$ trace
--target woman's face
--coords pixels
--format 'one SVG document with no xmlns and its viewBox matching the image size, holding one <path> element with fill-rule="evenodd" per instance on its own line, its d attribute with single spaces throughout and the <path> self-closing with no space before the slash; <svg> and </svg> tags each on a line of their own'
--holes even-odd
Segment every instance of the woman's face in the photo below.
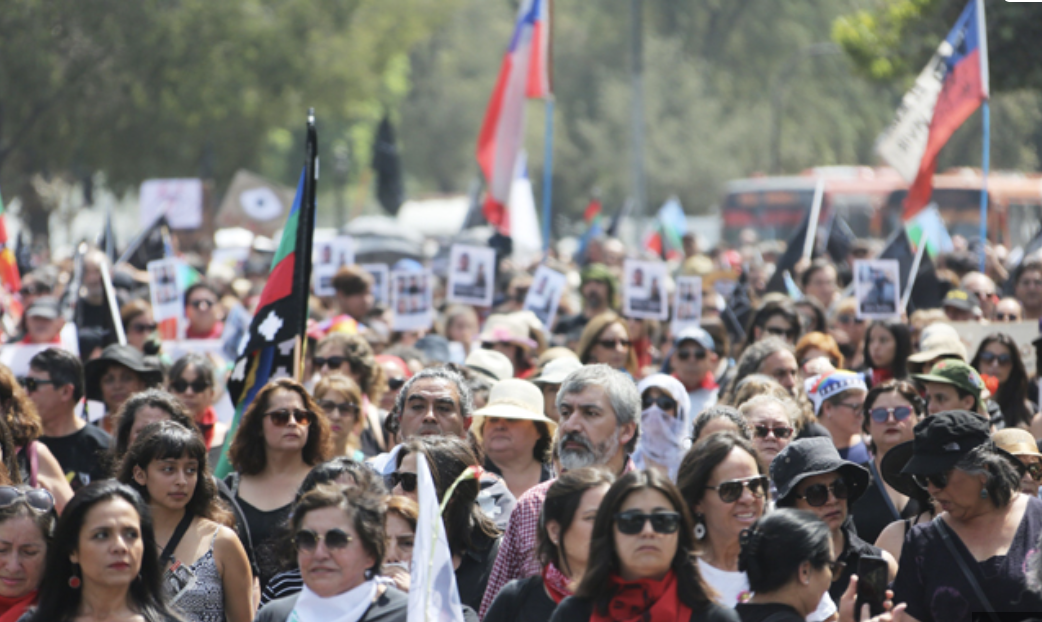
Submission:
<svg viewBox="0 0 1042 622">
<path fill-rule="evenodd" d="M 318 348 L 315 354 L 315 360 L 314 371 L 319 373 L 322 378 L 333 373 L 340 373 L 351 378 L 357 383 L 359 383 L 360 377 L 353 372 L 351 364 L 344 355 L 343 350 L 333 343 L 327 343 Z M 321 365 L 317 364 L 320 362 L 324 363 Z"/>
<path fill-rule="evenodd" d="M 387 543 L 384 563 L 401 562 L 411 565 L 415 534 L 414 530 L 407 521 L 395 512 L 387 512 L 385 524 Z"/>
<path fill-rule="evenodd" d="M 0 524 L 0 597 L 17 598 L 37 589 L 44 571 L 47 548 L 46 541 L 36 523 L 29 515 L 19 514 Z"/>
<path fill-rule="evenodd" d="M 713 540 L 715 546 L 724 547 L 737 542 L 741 531 L 748 528 L 763 515 L 765 497 L 761 496 L 757 497 L 750 491 L 748 486 L 743 486 L 741 495 L 736 501 L 729 503 L 723 501 L 717 491 L 712 489 L 706 490 L 702 499 L 694 508 L 696 513 L 703 515 L 707 531 L 707 537 Z M 730 453 L 727 458 L 715 468 L 708 482 L 708 486 L 716 488 L 723 482 L 735 480 L 745 480 L 760 475 L 758 465 L 754 457 L 743 449 L 735 447 Z"/>
<path fill-rule="evenodd" d="M 477 319 L 472 313 L 460 313 L 453 317 L 446 329 L 447 337 L 449 341 L 453 341 L 468 346 L 474 342 L 478 333 L 478 324 Z"/>
<path fill-rule="evenodd" d="M 142 352 L 145 343 L 150 336 L 154 333 L 157 327 L 152 315 L 151 310 L 146 310 L 129 322 L 126 327 L 126 334 L 127 344 L 135 348 Z"/>
<path fill-rule="evenodd" d="M 149 424 L 169 420 L 171 419 L 170 414 L 164 410 L 151 406 L 146 405 L 137 410 L 134 416 L 134 420 L 130 429 L 127 442 L 128 448 L 134 442 L 142 430 Z"/>
<path fill-rule="evenodd" d="M 207 334 L 211 332 L 219 320 L 218 299 L 214 293 L 203 287 L 199 287 L 194 290 L 186 302 L 185 312 L 191 334 Z"/>
<path fill-rule="evenodd" d="M 362 584 L 366 579 L 366 570 L 375 566 L 375 560 L 365 549 L 345 511 L 337 507 L 325 507 L 310 511 L 305 515 L 301 523 L 301 530 L 310 530 L 321 537 L 313 550 L 309 551 L 298 548 L 298 561 L 303 580 L 306 586 L 322 598 L 329 598 L 348 591 Z M 335 529 L 339 529 L 349 536 L 350 540 L 344 548 L 328 548 L 326 539 L 327 533 Z"/>
<path fill-rule="evenodd" d="M 840 395 L 838 402 L 834 403 L 827 401 L 822 404 L 821 414 L 837 429 L 851 436 L 861 433 L 863 418 L 863 404 L 867 392 L 862 390 L 847 390 Z"/>
<path fill-rule="evenodd" d="M 172 378 L 168 385 L 172 394 L 179 399 L 192 416 L 197 419 L 213 404 L 214 396 L 214 389 L 212 385 L 212 381 L 199 372 L 194 366 L 188 365 L 182 372 L 179 378 Z"/>
<path fill-rule="evenodd" d="M 995 507 L 990 499 L 981 499 L 981 492 L 984 488 L 984 476 L 975 476 L 958 469 L 952 469 L 947 473 L 948 481 L 946 486 L 942 489 L 937 488 L 930 482 L 927 487 L 927 491 L 941 510 L 948 512 L 951 517 L 958 520 L 964 520 L 975 517 Z"/>
<path fill-rule="evenodd" d="M 769 466 L 774 457 L 792 441 L 793 426 L 780 403 L 767 403 L 750 410 L 746 417 L 754 432 L 753 443 L 756 448 L 765 472 L 769 470 Z M 777 435 L 775 431 L 782 428 L 788 428 L 788 435 L 782 434 L 783 438 Z"/>
<path fill-rule="evenodd" d="M 871 408 L 866 414 L 869 418 L 869 432 L 878 455 L 885 455 L 886 451 L 898 444 L 912 440 L 914 427 L 919 420 L 911 403 L 897 391 L 891 391 L 877 396 Z M 888 412 L 885 422 L 877 422 L 870 412 L 880 409 L 900 409 L 908 408 L 911 414 L 904 420 L 897 420 L 895 412 Z"/>
<path fill-rule="evenodd" d="M 417 471 L 416 453 L 410 453 L 405 455 L 396 471 L 399 473 L 410 474 L 415 478 Z M 391 493 L 393 495 L 406 497 L 418 502 L 418 493 L 415 487 L 410 491 L 405 491 L 400 481 L 392 488 Z"/>
<path fill-rule="evenodd" d="M 329 390 L 319 394 L 315 393 L 315 400 L 322 409 L 330 424 L 330 428 L 335 444 L 340 447 L 345 443 L 358 422 L 360 405 L 353 397 L 336 390 Z"/>
<path fill-rule="evenodd" d="M 1023 493 L 1034 497 L 1038 496 L 1040 483 L 1032 477 L 1030 471 L 1025 471 L 1021 479 L 1020 490 Z M 1018 459 L 1028 468 L 1033 464 L 1037 464 L 1042 465 L 1042 459 L 1036 456 L 1026 455 L 1017 455 Z"/>
<path fill-rule="evenodd" d="M 603 363 L 609 365 L 612 369 L 621 370 L 625 368 L 628 358 L 630 346 L 629 336 L 622 322 L 615 322 L 606 327 L 596 339 L 590 353 L 589 363 Z"/>
<path fill-rule="evenodd" d="M 673 418 L 677 418 L 677 403 L 673 396 L 657 387 L 650 387 L 644 391 L 642 398 L 642 411 L 646 410 L 656 404 L 664 413 Z M 667 402 L 668 408 L 663 408 L 661 402 Z M 659 398 L 667 398 L 664 400 Z"/>
<path fill-rule="evenodd" d="M 645 520 L 640 532 L 633 535 L 622 534 L 616 523 L 613 529 L 615 550 L 619 563 L 619 573 L 622 578 L 629 581 L 641 579 L 661 579 L 669 571 L 678 546 L 678 532 L 664 535 L 653 530 L 650 520 Z M 653 514 L 661 512 L 677 512 L 670 500 L 658 490 L 647 488 L 632 492 L 620 505 L 618 513 L 633 511 L 645 514 Z"/>
<path fill-rule="evenodd" d="M 388 385 L 388 390 L 382 395 L 379 407 L 383 410 L 389 412 L 394 408 L 395 401 L 400 391 L 406 380 L 406 371 L 394 361 L 384 361 L 380 363 L 383 368 Z"/>
<path fill-rule="evenodd" d="M 126 589 L 137 577 L 140 571 L 144 548 L 140 518 L 134 506 L 119 496 L 97 503 L 87 511 L 78 538 L 77 549 L 68 556 L 73 563 L 79 565 L 84 588 L 89 584 L 102 587 Z"/>
<path fill-rule="evenodd" d="M 979 373 L 994 376 L 999 380 L 1000 386 L 1005 384 L 1010 377 L 1013 368 L 1012 355 L 1008 347 L 997 341 L 992 341 L 982 349 L 979 359 Z"/>
<path fill-rule="evenodd" d="M 815 514 L 827 524 L 833 532 L 837 531 L 846 519 L 848 514 L 848 505 L 846 499 L 838 499 L 832 490 L 837 481 L 843 481 L 842 477 L 837 471 L 808 477 L 800 482 L 794 490 L 796 509 L 806 510 Z M 828 487 L 828 499 L 822 506 L 812 506 L 806 499 L 800 498 L 806 496 L 809 488 L 822 485 Z"/>
<path fill-rule="evenodd" d="M 570 564 L 585 567 L 588 560 L 593 528 L 597 512 L 603 499 L 609 488 L 606 483 L 584 492 L 568 529 L 564 534 L 560 541 Z M 573 571 L 579 569 L 574 567 Z"/>
<path fill-rule="evenodd" d="M 890 331 L 882 326 L 878 325 L 871 328 L 868 335 L 868 346 L 870 356 L 875 367 L 880 369 L 889 368 L 893 365 L 896 351 L 896 341 Z"/>
<path fill-rule="evenodd" d="M 292 390 L 278 389 L 270 395 L 262 424 L 266 447 L 270 451 L 302 451 L 308 440 L 309 425 L 295 416 L 283 426 L 276 425 L 269 414 L 282 410 L 286 410 L 295 413 L 305 410 L 305 403 L 299 394 Z"/>
<path fill-rule="evenodd" d="M 174 511 L 182 510 L 192 498 L 195 492 L 199 476 L 199 461 L 184 455 L 183 457 L 152 460 L 146 470 L 135 466 L 133 475 L 136 482 L 147 489 L 149 502 Z"/>
<path fill-rule="evenodd" d="M 483 447 L 485 452 L 492 461 L 517 459 L 526 457 L 535 462 L 533 450 L 540 437 L 540 433 L 533 421 L 518 419 L 494 417 L 487 417 L 483 423 Z"/>
<path fill-rule="evenodd" d="M 108 413 L 115 413 L 124 402 L 135 393 L 142 391 L 146 388 L 144 381 L 137 373 L 126 367 L 117 363 L 111 363 L 102 375 L 100 381 L 102 396 Z"/>
</svg>

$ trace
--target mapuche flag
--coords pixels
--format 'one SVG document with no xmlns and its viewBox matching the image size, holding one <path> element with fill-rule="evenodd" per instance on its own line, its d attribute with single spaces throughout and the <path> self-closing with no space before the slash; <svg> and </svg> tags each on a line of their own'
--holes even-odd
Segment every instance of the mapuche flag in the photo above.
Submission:
<svg viewBox="0 0 1042 622">
<path fill-rule="evenodd" d="M 928 205 L 932 192 L 932 178 L 936 167 L 938 153 L 958 127 L 989 97 L 988 60 L 983 0 L 970 0 L 962 12 L 955 26 L 944 40 L 909 92 L 905 94 L 893 122 L 877 142 L 877 153 L 911 184 L 904 206 L 904 219 L 908 220 Z"/>
<path fill-rule="evenodd" d="M 16 258 L 10 246 L 5 222 L 3 201 L 0 196 L 0 281 L 2 285 L 12 292 L 18 292 L 21 288 L 21 280 Z"/>
<path fill-rule="evenodd" d="M 280 243 L 273 260 L 271 270 L 250 326 L 246 344 L 239 355 L 228 382 L 228 391 L 236 410 L 216 471 L 217 477 L 224 477 L 231 469 L 227 455 L 227 450 L 244 413 L 260 390 L 271 380 L 282 377 L 299 377 L 302 366 L 302 352 L 306 330 L 308 296 L 311 279 L 311 263 L 315 216 L 315 193 L 318 176 L 317 157 L 317 140 L 313 110 L 308 116 L 306 160 L 292 207 L 284 227 Z"/>
</svg>

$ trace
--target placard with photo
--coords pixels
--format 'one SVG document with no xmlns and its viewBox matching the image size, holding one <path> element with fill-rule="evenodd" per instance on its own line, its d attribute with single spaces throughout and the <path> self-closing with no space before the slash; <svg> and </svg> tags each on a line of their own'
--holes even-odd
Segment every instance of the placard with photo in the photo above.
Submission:
<svg viewBox="0 0 1042 622">
<path fill-rule="evenodd" d="M 383 307 L 387 307 L 390 301 L 389 292 L 389 267 L 385 264 L 359 264 L 361 269 L 370 274 L 373 280 L 372 293 L 374 297 L 374 305 Z"/>
<path fill-rule="evenodd" d="M 455 244 L 451 247 L 448 273 L 447 300 L 451 303 L 467 304 L 482 307 L 491 307 L 493 298 L 495 273 L 495 249 Z"/>
<path fill-rule="evenodd" d="M 153 320 L 157 322 L 173 318 L 183 318 L 185 314 L 183 292 L 178 279 L 178 267 L 179 261 L 176 257 L 148 262 L 147 267 L 149 275 L 151 300 Z"/>
<path fill-rule="evenodd" d="M 534 275 L 532 285 L 528 290 L 523 305 L 523 309 L 532 311 L 539 318 L 547 332 L 551 329 L 555 320 L 560 300 L 566 286 L 566 275 L 540 264 Z"/>
<path fill-rule="evenodd" d="M 700 324 L 703 298 L 702 287 L 702 278 L 694 276 L 681 276 L 676 278 L 676 285 L 672 326 L 672 333 L 676 335 L 689 326 L 696 326 Z"/>
<path fill-rule="evenodd" d="M 430 270 L 421 271 L 396 271 L 391 273 L 391 297 L 393 318 L 392 329 L 396 331 L 407 331 L 429 329 L 433 323 L 433 299 L 434 277 Z"/>
<path fill-rule="evenodd" d="M 855 284 L 855 295 L 858 302 L 857 317 L 861 319 L 881 319 L 897 317 L 901 315 L 900 301 L 901 297 L 899 262 L 895 259 L 874 259 L 872 260 L 855 260 L 853 268 Z"/>
<path fill-rule="evenodd" d="M 332 239 L 315 243 L 312 268 L 314 293 L 319 296 L 330 297 L 335 295 L 335 289 L 332 284 L 333 279 L 340 268 L 354 264 L 354 244 L 351 236 L 339 236 Z"/>
<path fill-rule="evenodd" d="M 666 320 L 669 312 L 666 288 L 667 276 L 667 265 L 663 262 L 626 260 L 624 264 L 624 298 L 623 312 L 626 317 L 635 318 Z"/>
</svg>

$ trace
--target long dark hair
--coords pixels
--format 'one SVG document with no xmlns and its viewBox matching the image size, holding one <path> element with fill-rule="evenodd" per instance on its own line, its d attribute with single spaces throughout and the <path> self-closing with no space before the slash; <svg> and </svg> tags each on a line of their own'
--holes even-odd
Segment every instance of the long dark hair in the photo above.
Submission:
<svg viewBox="0 0 1042 622">
<path fill-rule="evenodd" d="M 870 368 L 880 367 L 872 360 L 869 347 L 872 330 L 878 327 L 887 330 L 891 335 L 895 342 L 894 358 L 888 367 L 894 378 L 901 379 L 908 377 L 907 359 L 912 353 L 912 346 L 911 333 L 909 327 L 897 319 L 874 320 L 866 330 L 863 348 L 863 360 L 865 365 Z"/>
<path fill-rule="evenodd" d="M 699 573 L 695 554 L 694 525 L 686 504 L 677 488 L 666 476 L 654 469 L 631 471 L 616 481 L 605 495 L 597 514 L 592 534 L 587 568 L 575 596 L 590 599 L 597 610 L 605 615 L 612 596 L 610 577 L 620 571 L 620 562 L 615 548 L 614 517 L 624 502 L 632 493 L 647 489 L 656 490 L 666 497 L 681 518 L 676 551 L 671 564 L 677 580 L 677 595 L 682 602 L 693 610 L 702 610 L 711 603 L 707 588 Z"/>
<path fill-rule="evenodd" d="M 123 457 L 130 445 L 130 434 L 138 412 L 146 406 L 164 411 L 169 415 L 171 420 L 189 428 L 196 427 L 194 422 L 179 400 L 164 390 L 153 388 L 133 395 L 125 401 L 114 417 L 116 424 L 113 443 L 109 451 L 109 459 L 113 469 L 118 469 Z"/>
<path fill-rule="evenodd" d="M 830 562 L 829 544 L 831 540 L 831 532 L 827 524 L 811 512 L 780 507 L 760 519 L 749 529 L 743 531 L 740 537 L 741 549 L 738 561 L 739 570 L 747 573 L 751 590 L 760 593 L 769 593 L 779 589 L 796 579 L 801 565 L 808 561 L 815 569 L 820 569 Z"/>
<path fill-rule="evenodd" d="M 765 475 L 757 452 L 750 440 L 740 437 L 731 431 L 714 433 L 696 444 L 684 457 L 678 470 L 677 485 L 688 507 L 692 509 L 701 502 L 705 495 L 713 473 L 718 466 L 723 463 L 735 448 L 740 448 L 754 458 L 759 475 Z"/>
<path fill-rule="evenodd" d="M 140 534 L 144 545 L 139 576 L 131 582 L 128 592 L 131 607 L 148 622 L 164 622 L 181 619 L 168 606 L 161 585 L 162 569 L 159 564 L 152 521 L 148 506 L 137 492 L 128 486 L 114 480 L 101 480 L 80 489 L 64 509 L 57 526 L 53 545 L 48 548 L 46 568 L 39 589 L 38 608 L 31 618 L 31 622 L 63 622 L 75 618 L 81 601 L 81 590 L 70 587 L 69 578 L 75 574 L 69 553 L 78 550 L 79 538 L 88 512 L 97 505 L 110 500 L 121 499 L 133 506 L 140 519 Z"/>
<path fill-rule="evenodd" d="M 536 549 L 536 556 L 542 566 L 553 563 L 557 568 L 572 574 L 567 562 L 567 554 L 563 537 L 573 523 L 583 496 L 587 491 L 602 485 L 610 485 L 615 481 L 614 474 L 602 467 L 586 467 L 567 471 L 555 480 L 546 493 L 537 528 Z M 552 542 L 546 526 L 551 520 L 559 525 L 561 537 L 558 543 Z"/>
<path fill-rule="evenodd" d="M 1027 407 L 1029 379 L 1016 343 L 1008 334 L 1001 332 L 996 332 L 988 335 L 981 343 L 971 363 L 972 367 L 981 373 L 981 355 L 987 345 L 998 342 L 1010 352 L 1012 367 L 1009 377 L 1005 383 L 1001 384 L 997 392 L 992 399 L 998 403 L 1004 418 L 1007 427 L 1021 426 L 1026 427 L 1030 426 L 1033 414 Z"/>
</svg>

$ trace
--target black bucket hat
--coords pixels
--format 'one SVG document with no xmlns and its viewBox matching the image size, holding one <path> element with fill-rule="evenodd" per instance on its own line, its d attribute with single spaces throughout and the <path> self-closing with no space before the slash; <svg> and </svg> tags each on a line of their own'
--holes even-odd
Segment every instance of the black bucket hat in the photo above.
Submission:
<svg viewBox="0 0 1042 622">
<path fill-rule="evenodd" d="M 902 470 L 912 457 L 914 450 L 914 441 L 906 441 L 891 448 L 883 457 L 881 463 L 880 474 L 884 482 L 900 493 L 920 502 L 921 507 L 926 508 L 921 504 L 929 502 L 929 494 L 917 485 L 910 474 L 902 473 Z"/>
<path fill-rule="evenodd" d="M 135 348 L 128 345 L 113 344 L 106 347 L 99 358 L 89 361 L 85 368 L 85 392 L 88 400 L 103 401 L 101 389 L 101 378 L 111 364 L 119 364 L 138 374 L 147 386 L 155 386 L 163 382 L 163 372 L 147 362 L 143 354 Z"/>
<path fill-rule="evenodd" d="M 868 470 L 854 463 L 841 458 L 831 439 L 826 437 L 812 437 L 794 441 L 782 450 L 772 461 L 770 467 L 770 474 L 777 490 L 777 500 L 780 505 L 793 493 L 797 485 L 806 478 L 827 473 L 838 472 L 843 478 L 849 489 L 848 504 L 852 504 L 863 494 L 869 485 L 870 475 Z"/>
<path fill-rule="evenodd" d="M 914 426 L 913 456 L 899 472 L 910 475 L 929 475 L 946 472 L 951 469 L 965 456 L 971 451 L 984 444 L 992 443 L 988 421 L 978 414 L 963 410 L 957 410 L 938 413 L 922 420 Z"/>
</svg>

